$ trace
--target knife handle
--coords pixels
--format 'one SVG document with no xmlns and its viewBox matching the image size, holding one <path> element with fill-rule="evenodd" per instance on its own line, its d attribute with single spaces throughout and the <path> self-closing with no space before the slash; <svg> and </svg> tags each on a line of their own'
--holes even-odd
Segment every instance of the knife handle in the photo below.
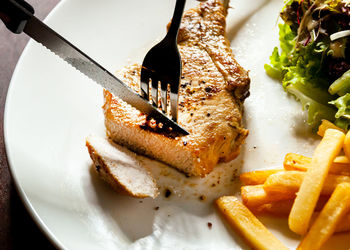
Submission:
<svg viewBox="0 0 350 250">
<path fill-rule="evenodd" d="M 22 0 L 0 0 L 0 18 L 4 23 L 8 29 L 14 33 L 18 34 L 22 32 L 28 20 L 33 16 L 34 12 L 34 10 L 32 6 L 26 2 Z"/>
</svg>

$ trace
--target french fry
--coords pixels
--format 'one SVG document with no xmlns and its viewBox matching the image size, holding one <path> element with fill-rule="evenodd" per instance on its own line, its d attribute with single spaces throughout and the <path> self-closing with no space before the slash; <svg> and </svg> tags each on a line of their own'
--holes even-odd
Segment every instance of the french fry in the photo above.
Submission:
<svg viewBox="0 0 350 250">
<path fill-rule="evenodd" d="M 255 185 L 251 186 L 242 186 L 241 189 L 241 193 L 242 199 L 244 204 L 250 208 L 258 207 L 259 206 L 268 203 L 275 202 L 273 201 L 289 200 L 294 199 L 296 195 L 295 192 L 294 192 L 287 190 L 283 190 L 282 192 L 274 193 L 267 193 L 264 188 L 263 185 Z"/>
<path fill-rule="evenodd" d="M 340 233 L 349 232 L 350 230 L 350 214 L 349 212 L 342 218 L 340 223 L 337 223 L 334 233 Z M 311 222 L 311 226 L 315 222 L 320 213 L 319 212 L 315 212 L 312 217 Z M 321 210 L 316 210 L 319 211 Z"/>
<path fill-rule="evenodd" d="M 283 217 L 288 217 L 289 214 L 291 210 L 294 200 L 285 200 L 281 201 L 277 201 L 261 205 L 257 207 L 250 208 L 253 213 L 256 214 L 263 215 L 267 215 Z M 324 206 L 328 200 L 330 196 L 320 196 L 316 206 L 315 211 L 321 211 Z"/>
<path fill-rule="evenodd" d="M 309 167 L 311 162 L 311 158 L 299 154 L 291 153 L 287 153 L 285 157 L 283 165 L 285 170 L 291 170 L 306 171 Z M 350 176 L 350 162 L 348 158 L 344 156 L 337 156 L 329 169 L 329 173 L 333 174 L 346 175 Z"/>
<path fill-rule="evenodd" d="M 335 233 L 347 232 L 350 231 L 350 213 L 348 212 L 344 217 L 343 219 L 342 217 L 341 223 L 338 223 L 335 230 Z"/>
<path fill-rule="evenodd" d="M 245 238 L 249 245 L 255 249 L 288 249 L 252 214 L 247 207 L 244 206 L 236 197 L 232 196 L 224 196 L 216 200 L 216 204 L 219 210 L 223 215 L 230 225 L 236 230 Z"/>
<path fill-rule="evenodd" d="M 295 171 L 284 171 L 286 172 L 282 172 L 274 174 L 268 177 L 266 181 L 263 185 L 264 188 L 267 193 L 275 193 L 284 192 L 289 191 L 287 192 L 297 193 L 300 187 L 306 173 L 305 172 Z"/>
<path fill-rule="evenodd" d="M 311 227 L 309 231 L 303 239 L 297 249 L 302 250 L 315 250 L 320 249 L 327 239 L 329 239 L 334 232 L 337 225 L 350 209 L 350 183 L 340 183 L 336 188 L 334 192 Z"/>
<path fill-rule="evenodd" d="M 344 130 L 343 130 L 335 125 L 331 122 L 327 120 L 323 119 L 325 120 L 322 120 L 321 125 L 319 126 L 317 134 L 321 136 L 322 137 L 323 137 L 326 130 L 329 129 L 335 129 L 340 131 L 344 133 Z"/>
<path fill-rule="evenodd" d="M 294 202 L 294 200 L 285 200 L 281 201 L 276 201 L 265 204 L 259 205 L 261 206 L 249 208 L 254 214 L 261 215 L 269 215 L 281 217 L 285 217 L 289 215 L 291 208 Z"/>
<path fill-rule="evenodd" d="M 263 185 L 265 190 L 269 195 L 269 193 L 292 192 L 297 193 L 306 174 L 306 172 L 294 171 L 285 171 L 283 172 L 276 173 L 268 177 Z M 345 182 L 350 183 L 350 176 L 336 175 L 329 174 L 326 178 L 323 185 L 321 192 L 322 195 L 326 195 L 330 196 L 338 184 Z"/>
<path fill-rule="evenodd" d="M 348 159 L 350 159 L 350 130 L 349 130 L 346 135 L 344 140 L 344 144 L 343 146 L 344 152 Z"/>
<path fill-rule="evenodd" d="M 282 169 L 271 169 L 267 170 L 261 170 L 243 173 L 240 176 L 240 180 L 243 185 L 254 185 L 263 184 L 270 175 L 284 170 Z"/>
<path fill-rule="evenodd" d="M 334 163 L 337 163 L 350 164 L 350 161 L 348 157 L 344 155 L 340 155 L 342 156 L 337 156 L 334 161 Z"/>
<path fill-rule="evenodd" d="M 268 215 L 278 217 L 288 217 L 289 214 L 294 201 L 295 200 L 287 200 L 283 201 L 279 201 L 273 202 L 256 207 L 252 208 L 248 208 L 255 214 L 260 215 Z M 338 223 L 335 230 L 335 233 L 339 233 L 348 232 L 350 231 L 350 213 L 348 212 L 341 221 L 341 223 Z M 329 198 L 328 196 L 320 196 L 316 206 L 315 211 L 321 211 L 324 206 Z M 315 212 L 313 215 L 311 221 L 311 225 L 314 222 L 319 214 L 319 212 Z"/>
<path fill-rule="evenodd" d="M 310 166 L 304 177 L 303 181 L 298 192 L 290 213 L 288 220 L 289 228 L 294 232 L 298 234 L 304 235 L 308 228 L 311 217 L 321 192 L 323 184 L 327 176 L 330 167 L 335 158 L 339 153 L 343 145 L 345 135 L 340 131 L 333 129 L 327 129 L 322 140 L 315 150 Z"/>
</svg>

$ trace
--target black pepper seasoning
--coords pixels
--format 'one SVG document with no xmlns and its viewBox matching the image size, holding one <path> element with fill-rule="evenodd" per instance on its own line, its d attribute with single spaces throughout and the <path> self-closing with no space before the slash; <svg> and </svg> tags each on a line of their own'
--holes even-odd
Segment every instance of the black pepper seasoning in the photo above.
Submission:
<svg viewBox="0 0 350 250">
<path fill-rule="evenodd" d="M 95 166 L 97 167 L 95 167 L 97 172 L 100 172 L 100 168 L 102 168 L 98 165 Z"/>
<path fill-rule="evenodd" d="M 168 189 L 166 189 L 165 192 L 165 194 L 164 194 L 166 198 L 171 197 L 169 196 L 173 193 Z"/>
</svg>

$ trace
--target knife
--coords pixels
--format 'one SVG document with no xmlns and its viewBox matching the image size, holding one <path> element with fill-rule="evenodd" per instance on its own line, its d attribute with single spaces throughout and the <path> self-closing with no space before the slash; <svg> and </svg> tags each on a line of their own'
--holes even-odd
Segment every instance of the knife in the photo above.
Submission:
<svg viewBox="0 0 350 250">
<path fill-rule="evenodd" d="M 23 0 L 0 0 L 0 18 L 9 30 L 16 34 L 23 32 L 47 48 L 91 79 L 98 83 L 104 88 L 120 98 L 140 111 L 160 122 L 166 127 L 170 127 L 174 131 L 186 135 L 190 134 L 174 121 L 168 118 L 164 113 L 153 107 L 150 103 L 112 74 L 64 38 L 34 16 L 34 11 L 33 7 Z"/>
</svg>

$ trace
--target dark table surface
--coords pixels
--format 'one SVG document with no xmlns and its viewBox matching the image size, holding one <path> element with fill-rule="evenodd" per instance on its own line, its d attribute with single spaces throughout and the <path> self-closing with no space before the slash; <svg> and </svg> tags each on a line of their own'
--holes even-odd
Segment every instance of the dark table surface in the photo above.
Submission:
<svg viewBox="0 0 350 250">
<path fill-rule="evenodd" d="M 31 217 L 25 208 L 17 192 L 10 174 L 7 162 L 5 149 L 4 145 L 3 128 L 4 108 L 5 104 L 7 91 L 14 69 L 23 50 L 29 39 L 25 34 L 15 35 L 9 32 L 1 21 L 0 24 L 0 108 L 0 163 L 0 249 L 4 250 L 9 249 L 55 249 L 53 245 L 40 230 Z M 27 0 L 34 8 L 36 13 L 35 15 L 42 20 L 60 0 Z"/>
</svg>

